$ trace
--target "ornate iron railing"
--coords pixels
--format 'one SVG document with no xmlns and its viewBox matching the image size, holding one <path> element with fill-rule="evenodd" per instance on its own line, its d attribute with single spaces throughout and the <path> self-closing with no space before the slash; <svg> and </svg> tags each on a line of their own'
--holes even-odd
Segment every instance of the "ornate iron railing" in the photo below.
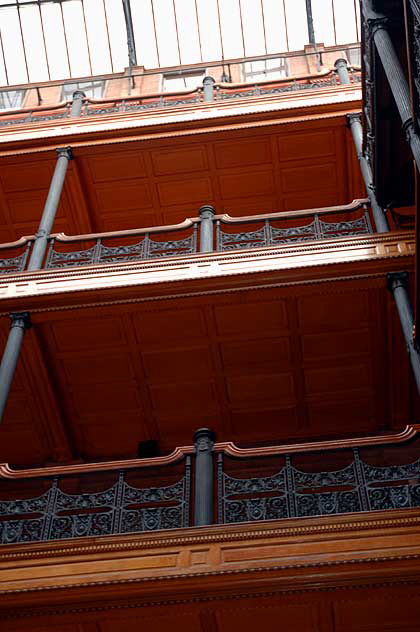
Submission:
<svg viewBox="0 0 420 632">
<path fill-rule="evenodd" d="M 6 464 L 0 465 L 0 543 L 5 544 L 183 528 L 195 524 L 224 524 L 388 510 L 420 507 L 420 425 L 414 425 L 398 434 L 314 443 L 240 449 L 232 443 L 213 443 L 213 433 L 205 428 L 196 432 L 195 445 L 176 449 L 171 455 L 154 458 L 28 470 L 13 470 Z M 216 494 L 212 491 L 214 474 L 213 463 L 216 458 L 217 464 Z M 194 501 L 190 490 L 194 488 Z"/>
<path fill-rule="evenodd" d="M 365 462 L 361 459 L 358 449 L 353 448 L 351 461 L 344 467 L 336 471 L 306 472 L 294 466 L 290 455 L 285 455 L 283 467 L 274 475 L 266 477 L 238 478 L 228 475 L 223 469 L 223 456 L 219 453 L 218 472 L 218 479 L 221 496 L 219 500 L 219 522 L 224 524 L 237 522 L 339 514 L 374 510 L 397 509 L 420 506 L 420 459 L 405 466 L 376 467 Z"/>
<path fill-rule="evenodd" d="M 193 90 L 175 93 L 155 94 L 114 98 L 95 99 L 85 98 L 80 117 L 110 115 L 117 113 L 139 112 L 177 107 L 201 103 L 205 100 L 203 86 Z M 274 81 L 264 80 L 239 84 L 219 83 L 214 83 L 212 87 L 214 100 L 222 100 L 280 94 L 305 90 L 317 90 L 340 84 L 335 70 L 323 74 L 311 77 L 297 77 L 293 79 L 288 78 Z M 71 102 L 63 102 L 57 105 L 47 106 L 41 106 L 31 109 L 23 109 L 19 112 L 11 111 L 0 114 L 0 128 L 10 126 L 65 119 L 69 118 L 71 113 Z M 351 70 L 351 77 L 354 84 L 361 81 L 360 71 Z"/>
<path fill-rule="evenodd" d="M 171 484 L 151 486 L 141 486 L 128 482 L 135 472 L 132 468 L 113 473 L 114 482 L 109 486 L 100 483 L 87 473 L 77 477 L 64 475 L 43 480 L 44 490 L 36 497 L 11 500 L 0 500 L 0 543 L 7 544 L 22 542 L 63 539 L 85 536 L 96 536 L 186 527 L 190 524 L 189 510 L 190 494 L 190 456 L 184 459 L 184 474 Z M 66 492 L 66 487 L 72 489 L 72 493 Z M 92 482 L 94 487 L 98 491 L 92 491 Z"/>
<path fill-rule="evenodd" d="M 51 236 L 43 268 L 49 269 L 109 263 L 130 262 L 158 258 L 190 255 L 203 251 L 227 251 L 245 248 L 271 247 L 315 240 L 340 238 L 371 233 L 372 229 L 366 200 L 356 200 L 350 205 L 326 208 L 234 218 L 227 215 L 214 215 L 212 207 L 203 207 L 200 217 L 190 218 L 177 225 L 122 231 L 72 236 L 60 234 Z M 0 274 L 24 272 L 35 236 L 21 238 L 18 242 L 0 245 Z M 205 249 L 201 230 L 206 221 L 211 246 Z M 203 216 L 210 211 L 211 219 Z"/>
</svg>

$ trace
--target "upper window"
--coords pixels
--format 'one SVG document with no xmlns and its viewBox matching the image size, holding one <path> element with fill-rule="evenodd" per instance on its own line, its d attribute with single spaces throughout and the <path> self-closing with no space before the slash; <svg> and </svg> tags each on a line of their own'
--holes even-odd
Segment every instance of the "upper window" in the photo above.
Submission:
<svg viewBox="0 0 420 632">
<path fill-rule="evenodd" d="M 87 98 L 94 98 L 98 99 L 102 97 L 104 91 L 105 83 L 102 79 L 97 81 L 68 83 L 64 84 L 62 92 L 62 100 L 71 100 L 74 92 L 78 90 L 83 91 Z"/>
<path fill-rule="evenodd" d="M 0 110 L 5 109 L 16 109 L 22 106 L 25 94 L 25 90 L 5 90 L 0 92 Z"/>
<path fill-rule="evenodd" d="M 187 71 L 175 73 L 168 73 L 163 75 L 163 91 L 168 92 L 175 92 L 185 90 L 193 90 L 202 84 L 203 80 L 206 75 L 205 68 L 201 71 Z"/>
<path fill-rule="evenodd" d="M 361 64 L 361 52 L 360 47 L 356 47 L 358 48 L 350 48 L 346 50 L 346 52 L 347 58 L 351 66 L 360 66 Z"/>
<path fill-rule="evenodd" d="M 271 58 L 273 59 L 257 60 L 243 63 L 243 77 L 245 82 L 272 80 L 276 80 L 288 77 L 287 59 L 283 58 Z"/>
</svg>

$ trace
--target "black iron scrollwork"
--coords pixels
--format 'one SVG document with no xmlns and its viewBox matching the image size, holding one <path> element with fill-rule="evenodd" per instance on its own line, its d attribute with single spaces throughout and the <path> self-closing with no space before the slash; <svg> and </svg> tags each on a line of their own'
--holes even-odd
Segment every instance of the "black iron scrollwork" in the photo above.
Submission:
<svg viewBox="0 0 420 632">
<path fill-rule="evenodd" d="M 168 486 L 148 488 L 138 488 L 128 484 L 125 480 L 125 473 L 120 471 L 117 482 L 109 488 L 95 493 L 66 493 L 60 487 L 60 482 L 56 478 L 42 495 L 29 499 L 0 501 L 0 543 L 4 544 L 73 538 L 87 536 L 95 536 L 185 527 L 189 525 L 190 481 L 190 460 L 187 456 L 184 476 L 174 484 Z"/>
</svg>

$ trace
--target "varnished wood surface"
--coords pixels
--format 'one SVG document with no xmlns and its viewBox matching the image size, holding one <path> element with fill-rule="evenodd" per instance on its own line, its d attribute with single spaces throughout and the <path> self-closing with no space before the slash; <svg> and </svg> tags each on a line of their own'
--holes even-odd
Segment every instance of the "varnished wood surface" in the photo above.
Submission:
<svg viewBox="0 0 420 632">
<path fill-rule="evenodd" d="M 294 594 L 298 612 L 304 613 L 311 601 L 339 604 L 349 599 L 362 601 L 349 621 L 358 622 L 362 630 L 414 630 L 413 608 L 392 610 L 394 624 L 407 627 L 373 627 L 387 622 L 377 609 L 373 618 L 357 619 L 368 612 L 362 604 L 374 598 L 380 586 L 382 603 L 396 595 L 413 594 L 420 581 L 420 510 L 401 511 L 293 520 L 277 522 L 195 528 L 181 531 L 82 539 L 73 541 L 3 547 L 0 562 L 0 616 L 11 617 L 2 629 L 11 630 L 20 624 L 22 629 L 37 629 L 37 622 L 89 621 L 92 614 L 100 621 L 112 620 L 115 627 L 136 607 L 149 616 L 152 629 L 160 630 L 159 615 L 176 611 L 174 603 L 182 603 L 187 610 L 209 610 L 219 613 L 233 607 L 238 611 L 252 607 L 252 596 L 272 594 L 268 603 L 273 610 L 266 624 L 274 626 L 271 615 Z M 351 630 L 336 620 L 334 628 L 308 627 L 298 619 L 293 630 Z"/>
<path fill-rule="evenodd" d="M 214 453 L 219 453 L 238 458 L 266 457 L 279 455 L 310 452 L 325 452 L 335 450 L 366 447 L 393 446 L 402 444 L 416 438 L 420 429 L 420 424 L 413 424 L 406 427 L 402 432 L 369 437 L 338 439 L 328 441 L 304 442 L 297 444 L 286 444 L 278 446 L 274 446 L 247 448 L 240 448 L 231 442 L 215 443 L 213 449 Z M 122 469 L 127 470 L 137 468 L 158 467 L 176 463 L 185 456 L 194 453 L 194 446 L 177 447 L 170 455 L 160 457 L 113 461 L 98 463 L 81 464 L 17 470 L 12 468 L 6 463 L 0 463 L 0 478 L 18 480 L 40 477 L 52 477 L 56 476 L 117 470 Z"/>
<path fill-rule="evenodd" d="M 0 461 L 27 467 L 80 459 L 90 461 L 136 458 L 138 441 L 157 438 L 162 454 L 168 454 L 178 445 L 190 445 L 195 428 L 208 425 L 215 430 L 219 441 L 233 441 L 240 445 L 292 443 L 297 440 L 370 435 L 403 427 L 416 421 L 416 409 L 405 348 L 392 298 L 386 287 L 386 271 L 412 270 L 412 232 L 368 236 L 362 240 L 354 238 L 238 253 L 222 253 L 138 264 L 46 271 L 13 277 L 0 288 L 11 296 L 0 300 L 2 311 L 30 309 L 34 327 L 26 334 L 21 361 L 1 432 Z M 0 319 L 0 332 L 5 340 L 9 319 Z"/>
</svg>

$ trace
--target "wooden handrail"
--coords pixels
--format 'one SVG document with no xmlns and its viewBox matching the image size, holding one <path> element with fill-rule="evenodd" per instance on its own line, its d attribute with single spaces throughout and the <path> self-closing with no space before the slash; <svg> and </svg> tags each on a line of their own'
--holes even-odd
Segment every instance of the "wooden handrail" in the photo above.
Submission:
<svg viewBox="0 0 420 632">
<path fill-rule="evenodd" d="M 240 448 L 231 442 L 222 442 L 214 444 L 214 452 L 223 453 L 229 456 L 240 458 L 265 457 L 296 453 L 317 452 L 388 445 L 395 445 L 404 443 L 416 437 L 420 430 L 420 424 L 407 425 L 403 432 L 385 435 L 337 440 L 329 440 L 318 442 L 310 442 L 298 444 L 287 444 L 276 446 L 249 448 Z M 12 469 L 7 463 L 0 464 L 0 479 L 17 480 L 99 472 L 163 466 L 177 463 L 186 456 L 194 453 L 194 446 L 183 446 L 177 448 L 167 456 L 144 459 L 134 459 L 85 464 L 79 464 L 17 470 Z"/>
<path fill-rule="evenodd" d="M 227 214 L 214 215 L 214 220 L 219 220 L 225 223 L 236 224 L 255 222 L 266 220 L 287 219 L 291 219 L 304 216 L 328 214 L 344 212 L 357 210 L 368 203 L 368 199 L 355 199 L 350 204 L 324 208 L 307 209 L 296 211 L 282 212 L 240 217 L 234 217 Z M 183 222 L 176 224 L 156 227 L 156 226 L 138 229 L 125 230 L 99 233 L 77 235 L 69 236 L 63 233 L 51 235 L 51 237 L 61 242 L 67 242 L 84 241 L 89 240 L 141 235 L 147 233 L 161 233 L 184 230 L 192 227 L 196 222 L 200 222 L 200 217 L 186 218 Z"/>
<path fill-rule="evenodd" d="M 279 212 L 266 214 L 236 217 L 231 216 L 228 214 L 219 214 L 214 216 L 214 220 L 219 220 L 224 223 L 233 225 L 268 220 L 294 219 L 295 218 L 313 215 L 322 215 L 352 211 L 357 210 L 370 202 L 366 199 L 356 199 L 346 205 L 318 208 L 298 210 L 299 211 Z M 119 238 L 148 234 L 154 234 L 181 231 L 192 227 L 197 223 L 201 221 L 200 216 L 188 218 L 177 224 L 125 230 L 96 233 L 73 235 L 67 235 L 64 233 L 57 233 L 51 234 L 50 238 L 60 242 L 67 243 L 100 239 Z M 17 241 L 0 244 L 0 249 L 6 249 L 14 247 L 22 246 L 35 239 L 34 235 L 20 237 Z"/>
</svg>

